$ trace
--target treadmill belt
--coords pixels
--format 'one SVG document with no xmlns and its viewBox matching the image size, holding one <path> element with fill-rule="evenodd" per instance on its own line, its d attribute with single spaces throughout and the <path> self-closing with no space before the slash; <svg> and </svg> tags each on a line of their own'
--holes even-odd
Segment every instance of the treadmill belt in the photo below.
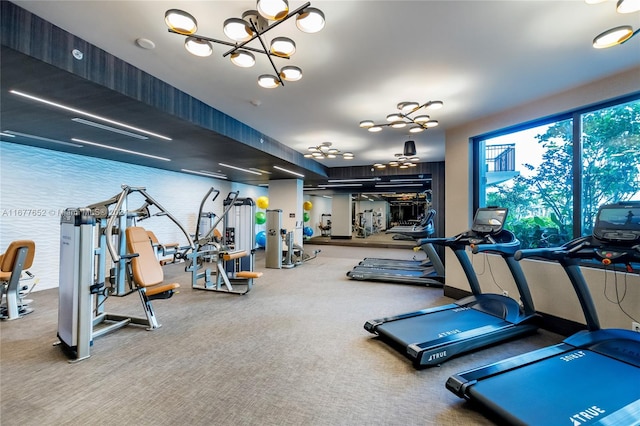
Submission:
<svg viewBox="0 0 640 426">
<path fill-rule="evenodd" d="M 404 269 L 392 269 L 388 268 L 368 267 L 356 266 L 352 272 L 355 273 L 361 273 L 369 275 L 373 275 L 383 277 L 391 277 L 396 276 L 409 277 L 413 277 L 418 278 L 423 277 L 431 271 L 418 270 Z"/>
<path fill-rule="evenodd" d="M 449 338 L 456 334 L 490 325 L 503 325 L 503 319 L 474 309 L 456 308 L 408 318 L 400 320 L 387 322 L 378 326 L 375 331 L 405 346 Z"/>
<path fill-rule="evenodd" d="M 511 424 L 544 425 L 561 425 L 576 426 L 598 424 L 606 424 L 631 425 L 640 424 L 640 369 L 585 349 L 577 349 L 511 371 L 481 380 L 468 389 L 468 393 L 471 398 L 498 414 Z"/>
</svg>

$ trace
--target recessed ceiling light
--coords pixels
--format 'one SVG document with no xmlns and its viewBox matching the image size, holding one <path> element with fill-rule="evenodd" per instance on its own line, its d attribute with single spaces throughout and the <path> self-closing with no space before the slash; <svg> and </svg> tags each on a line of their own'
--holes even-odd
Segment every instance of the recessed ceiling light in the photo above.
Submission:
<svg viewBox="0 0 640 426">
<path fill-rule="evenodd" d="M 223 179 L 228 179 L 225 175 L 212 172 L 204 171 L 198 171 L 186 169 L 181 169 L 181 171 L 192 174 L 200 175 L 208 177 Z"/>
<path fill-rule="evenodd" d="M 147 50 L 151 50 L 155 48 L 155 43 L 151 40 L 144 38 L 137 38 L 135 42 L 139 47 Z"/>
<path fill-rule="evenodd" d="M 123 123 L 82 110 L 58 103 L 23 92 L 15 90 L 9 90 L 10 93 L 48 105 L 88 117 L 132 130 L 166 140 L 172 140 L 171 138 Z"/>
<path fill-rule="evenodd" d="M 262 175 L 262 173 L 251 170 L 250 170 L 235 166 L 226 164 L 224 163 L 218 163 L 220 166 L 233 169 L 235 170 L 244 171 L 242 172 L 258 175 Z"/>
<path fill-rule="evenodd" d="M 282 167 L 276 166 L 274 164 L 273 168 L 274 168 L 281 171 L 289 173 L 296 176 L 303 177 L 304 177 L 304 174 L 301 174 L 287 169 Z"/>
<path fill-rule="evenodd" d="M 72 121 L 82 124 L 98 128 L 112 132 L 143 140 L 147 140 L 150 139 L 146 136 L 140 135 L 123 130 L 119 129 L 109 126 L 103 125 L 99 123 L 94 122 L 80 118 L 73 118 Z"/>
<path fill-rule="evenodd" d="M 171 159 L 163 157 L 153 155 L 131 150 L 116 147 L 112 146 L 89 141 L 76 138 L 72 138 L 71 140 L 77 142 L 85 144 L 99 147 L 103 148 L 132 154 L 146 157 L 160 160 L 165 161 L 171 161 Z"/>
<path fill-rule="evenodd" d="M 13 137 L 17 136 L 36 140 L 53 143 L 57 144 L 70 146 L 77 147 L 82 147 L 82 145 L 76 144 L 69 142 L 61 141 L 53 139 L 30 134 L 13 131 L 9 130 L 5 130 L 3 133 L 4 136 L 5 132 L 9 136 L 13 136 Z"/>
</svg>

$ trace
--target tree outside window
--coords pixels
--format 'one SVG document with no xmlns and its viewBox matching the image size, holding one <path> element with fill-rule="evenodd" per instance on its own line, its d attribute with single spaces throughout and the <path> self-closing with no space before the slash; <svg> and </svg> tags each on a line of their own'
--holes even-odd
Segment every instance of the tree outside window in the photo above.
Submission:
<svg viewBox="0 0 640 426">
<path fill-rule="evenodd" d="M 478 206 L 495 205 L 510 208 L 506 227 L 515 233 L 524 248 L 557 246 L 577 236 L 591 233 L 595 216 L 600 205 L 619 201 L 640 200 L 640 100 L 575 114 L 570 118 L 478 141 Z M 581 211 L 580 231 L 576 233 L 573 221 L 573 211 Z M 574 185 L 581 185 L 580 199 L 574 199 Z M 574 144 L 573 134 L 581 134 L 581 140 Z M 580 156 L 574 156 L 574 149 L 578 150 Z M 576 166 L 574 157 L 580 159 Z"/>
</svg>

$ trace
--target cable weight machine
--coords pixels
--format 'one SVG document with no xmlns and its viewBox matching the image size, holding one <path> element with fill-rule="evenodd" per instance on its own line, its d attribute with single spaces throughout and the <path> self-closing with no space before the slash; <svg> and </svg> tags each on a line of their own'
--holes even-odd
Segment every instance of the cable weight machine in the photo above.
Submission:
<svg viewBox="0 0 640 426">
<path fill-rule="evenodd" d="M 201 237 L 202 220 L 198 225 L 196 231 L 196 249 L 188 256 L 189 260 L 186 270 L 192 273 L 192 288 L 202 290 L 231 293 L 243 295 L 249 292 L 253 286 L 253 280 L 260 277 L 262 273 L 254 271 L 255 243 L 254 227 L 255 213 L 255 202 L 250 198 L 239 198 L 239 192 L 230 192 L 223 202 L 223 213 L 219 216 L 203 213 L 204 205 L 213 193 L 212 202 L 216 200 L 221 192 L 212 187 L 204 196 L 199 209 L 198 218 L 210 218 L 211 224 L 207 232 Z M 224 235 L 216 228 L 222 222 Z M 216 263 L 214 269 L 205 265 L 210 262 Z M 244 286 L 238 290 L 234 285 Z"/>
<path fill-rule="evenodd" d="M 93 339 L 130 324 L 146 326 L 148 331 L 160 328 L 150 300 L 170 298 L 178 284 L 141 285 L 134 280 L 131 270 L 131 261 L 138 257 L 139 253 L 128 253 L 126 228 L 133 227 L 134 221 L 151 217 L 150 206 L 160 210 L 152 216 L 167 216 L 183 233 L 189 243 L 178 256 L 183 256 L 195 246 L 190 236 L 180 222 L 146 192 L 145 188 L 123 185 L 120 193 L 109 199 L 83 208 L 67 208 L 61 216 L 58 326 L 58 342 L 74 362 L 89 358 Z M 109 296 L 124 296 L 138 291 L 145 313 L 145 317 L 134 317 L 105 312 L 105 304 Z M 144 204 L 136 210 L 128 210 L 128 197 L 136 192 L 144 197 Z M 162 272 L 157 276 L 162 282 Z M 149 240 L 149 249 L 153 250 Z M 161 265 L 152 263 L 152 267 Z"/>
</svg>

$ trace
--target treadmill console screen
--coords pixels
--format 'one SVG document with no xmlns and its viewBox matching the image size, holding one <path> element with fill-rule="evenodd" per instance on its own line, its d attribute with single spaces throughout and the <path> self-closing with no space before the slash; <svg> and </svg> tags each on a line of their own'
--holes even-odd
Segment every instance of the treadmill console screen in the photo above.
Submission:
<svg viewBox="0 0 640 426">
<path fill-rule="evenodd" d="M 479 208 L 476 212 L 472 227 L 472 231 L 480 233 L 491 234 L 499 233 L 502 229 L 509 209 L 503 208 Z"/>
<path fill-rule="evenodd" d="M 593 233 L 594 237 L 601 241 L 623 243 L 626 245 L 634 245 L 640 242 L 640 202 L 624 202 L 620 203 L 612 204 L 601 206 L 596 217 Z"/>
</svg>

